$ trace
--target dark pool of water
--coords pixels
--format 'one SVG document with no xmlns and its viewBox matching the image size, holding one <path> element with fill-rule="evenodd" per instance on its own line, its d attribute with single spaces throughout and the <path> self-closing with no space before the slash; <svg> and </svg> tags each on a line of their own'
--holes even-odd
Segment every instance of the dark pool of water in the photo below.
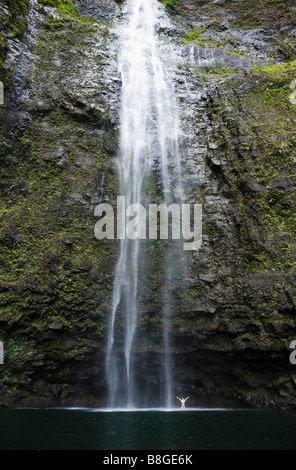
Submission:
<svg viewBox="0 0 296 470">
<path fill-rule="evenodd" d="M 296 450 L 296 411 L 228 410 L 190 410 L 166 411 L 162 410 L 114 411 L 107 411 L 87 409 L 0 409 L 0 450 L 148 450 L 236 450 L 277 450 Z"/>
</svg>

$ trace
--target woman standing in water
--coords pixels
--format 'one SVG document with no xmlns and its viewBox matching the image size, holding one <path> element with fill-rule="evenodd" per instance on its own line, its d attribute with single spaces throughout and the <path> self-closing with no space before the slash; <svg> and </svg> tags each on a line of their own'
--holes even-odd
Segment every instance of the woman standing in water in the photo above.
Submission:
<svg viewBox="0 0 296 470">
<path fill-rule="evenodd" d="M 181 408 L 185 408 L 185 404 L 186 400 L 190 397 L 184 398 L 186 399 L 182 398 L 176 397 L 181 403 Z"/>
</svg>

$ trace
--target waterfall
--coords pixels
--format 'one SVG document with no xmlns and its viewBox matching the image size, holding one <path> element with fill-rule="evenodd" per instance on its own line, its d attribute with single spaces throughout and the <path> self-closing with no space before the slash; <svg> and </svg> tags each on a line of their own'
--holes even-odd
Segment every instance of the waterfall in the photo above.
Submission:
<svg viewBox="0 0 296 470">
<path fill-rule="evenodd" d="M 120 30 L 120 49 L 118 57 L 118 68 L 122 83 L 120 101 L 120 135 L 118 161 L 118 169 L 120 184 L 120 194 L 125 197 L 126 208 L 131 204 L 142 204 L 151 202 L 145 190 L 145 184 L 155 168 L 157 168 L 164 203 L 174 200 L 180 200 L 182 193 L 181 161 L 179 149 L 179 125 L 178 108 L 172 80 L 165 64 L 173 64 L 173 55 L 163 60 L 169 49 L 163 49 L 157 31 L 164 21 L 169 21 L 164 8 L 157 0 L 131 0 L 126 4 L 127 20 Z M 139 391 L 132 358 L 139 316 L 139 268 L 142 240 L 138 238 L 133 240 L 122 236 L 115 276 L 107 347 L 106 370 L 111 407 L 128 407 L 143 406 L 148 402 L 144 392 Z M 169 306 L 170 302 L 169 287 L 171 280 L 168 274 L 163 287 L 163 296 L 165 307 L 163 311 L 163 335 L 162 342 L 163 358 L 162 377 L 161 381 L 164 385 L 162 406 L 170 406 L 173 383 L 170 364 Z"/>
</svg>

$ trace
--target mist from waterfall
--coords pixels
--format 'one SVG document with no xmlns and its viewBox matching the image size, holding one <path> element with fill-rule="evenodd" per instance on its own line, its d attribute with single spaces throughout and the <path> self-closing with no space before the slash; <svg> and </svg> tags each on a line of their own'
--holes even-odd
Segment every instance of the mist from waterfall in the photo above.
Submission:
<svg viewBox="0 0 296 470">
<path fill-rule="evenodd" d="M 132 204 L 149 204 L 149 196 L 144 188 L 146 183 L 156 168 L 161 188 L 162 202 L 181 201 L 182 195 L 182 181 L 179 142 L 180 131 L 177 101 L 169 72 L 165 66 L 168 59 L 171 64 L 175 57 L 163 58 L 164 51 L 161 46 L 157 31 L 166 15 L 164 8 L 157 0 L 130 0 L 126 6 L 127 22 L 120 27 L 120 49 L 118 57 L 118 70 L 121 78 L 120 115 L 120 135 L 118 161 L 120 188 L 120 195 L 125 196 L 126 207 Z M 110 407 L 137 407 L 146 406 L 149 401 L 146 390 L 140 391 L 133 361 L 133 348 L 137 334 L 137 328 L 140 308 L 139 303 L 139 268 L 142 239 L 137 238 L 133 240 L 122 236 L 115 276 L 108 339 L 106 361 L 106 373 L 109 389 Z M 163 304 L 162 319 L 163 325 L 162 352 L 163 362 L 160 373 L 162 403 L 157 404 L 161 406 L 171 406 L 173 383 L 170 360 L 170 327 L 169 322 L 170 300 L 170 284 L 172 280 L 168 274 L 163 285 Z M 167 263 L 170 261 L 168 254 Z"/>
</svg>

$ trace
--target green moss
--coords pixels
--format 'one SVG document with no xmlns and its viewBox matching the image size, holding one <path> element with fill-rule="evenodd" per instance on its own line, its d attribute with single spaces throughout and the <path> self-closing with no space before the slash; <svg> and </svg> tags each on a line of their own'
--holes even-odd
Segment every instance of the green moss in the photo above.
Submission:
<svg viewBox="0 0 296 470">
<path fill-rule="evenodd" d="M 197 297 L 200 296 L 200 292 L 197 288 L 194 288 L 190 289 L 190 293 L 193 297 Z"/>
<path fill-rule="evenodd" d="M 205 48 L 224 48 L 226 52 L 240 56 L 249 56 L 240 50 L 235 42 L 232 38 L 228 38 L 221 41 L 214 39 L 209 35 L 203 36 L 210 28 L 214 26 L 214 27 L 219 29 L 219 24 L 216 20 L 207 24 L 201 28 L 197 30 L 190 31 L 185 34 L 185 42 L 193 42 L 197 43 L 200 47 Z"/>
<path fill-rule="evenodd" d="M 205 47 L 205 45 L 204 41 L 200 39 L 200 36 L 209 29 L 210 26 L 217 23 L 216 19 L 215 21 L 211 22 L 207 24 L 203 27 L 199 29 L 194 30 L 186 33 L 185 37 L 185 41 L 190 42 L 195 42 L 199 43 L 202 47 Z"/>
<path fill-rule="evenodd" d="M 26 19 L 28 8 L 31 0 L 4 0 L 4 3 L 8 9 L 10 16 L 8 20 L 4 24 L 4 31 L 9 31 L 13 36 L 17 37 L 21 37 L 25 31 L 27 26 L 27 19 Z"/>
<path fill-rule="evenodd" d="M 58 11 L 62 14 L 67 14 L 73 16 L 73 17 L 78 19 L 81 21 L 89 23 L 94 23 L 94 21 L 90 19 L 82 17 L 79 13 L 76 5 L 73 1 L 69 0 L 38 0 L 39 4 L 43 5 L 44 6 L 49 6 L 57 8 Z"/>
<path fill-rule="evenodd" d="M 273 53 L 276 57 L 279 56 L 285 60 L 287 61 L 291 61 L 296 59 L 296 39 L 291 38 L 289 39 L 285 38 L 277 42 L 273 49 Z"/>
<path fill-rule="evenodd" d="M 255 66 L 252 70 L 255 72 L 262 72 L 271 75 L 273 80 L 278 79 L 282 77 L 285 78 L 288 74 L 290 78 L 291 72 L 295 72 L 296 68 L 296 60 L 292 61 L 283 63 L 279 63 L 266 66 Z"/>
<path fill-rule="evenodd" d="M 231 26 L 235 27 L 250 28 L 254 28 L 262 26 L 267 23 L 275 23 L 275 16 L 280 17 L 280 14 L 287 14 L 289 8 L 293 6 L 293 2 L 290 0 L 284 2 L 280 0 L 260 0 L 259 2 L 255 0 L 250 0 L 247 2 L 242 2 L 238 0 L 234 0 L 232 3 L 232 8 L 236 10 L 236 18 L 231 22 Z"/>
<path fill-rule="evenodd" d="M 99 354 L 106 326 L 105 316 L 112 294 L 112 283 L 116 252 L 116 243 L 109 245 L 94 238 L 94 227 L 97 220 L 93 216 L 91 198 L 95 196 L 101 183 L 102 172 L 108 169 L 108 197 L 112 198 L 117 179 L 110 162 L 117 149 L 117 134 L 106 117 L 88 107 L 78 107 L 76 94 L 69 96 L 69 88 L 60 84 L 60 76 L 67 76 L 68 67 L 73 74 L 73 56 L 71 50 L 78 41 L 85 53 L 93 47 L 92 38 L 100 36 L 103 43 L 107 28 L 88 24 L 77 16 L 66 13 L 57 18 L 47 17 L 45 29 L 40 34 L 31 79 L 34 86 L 32 90 L 32 102 L 36 101 L 35 91 L 44 105 L 41 110 L 38 106 L 31 110 L 32 124 L 26 132 L 11 133 L 2 125 L 0 131 L 0 151 L 1 181 L 3 197 L 0 204 L 0 283 L 1 325 L 0 338 L 10 338 L 14 343 L 4 345 L 7 356 L 6 369 L 1 371 L 1 381 L 4 376 L 8 389 L 2 392 L 8 396 L 10 383 L 17 384 L 18 400 L 22 399 L 22 379 L 25 384 L 30 372 L 36 376 L 41 367 L 54 381 L 60 369 L 56 364 L 70 368 L 73 376 L 83 361 L 93 357 L 95 352 Z M 51 60 L 54 53 L 63 58 L 63 65 L 55 68 Z M 61 147 L 65 153 L 66 166 L 62 165 L 58 155 Z M 52 97 L 52 90 L 57 82 L 60 95 L 58 99 Z M 29 338 L 36 338 L 37 345 L 28 348 Z M 70 101 L 77 114 L 63 104 Z M 86 61 L 77 54 L 76 60 Z M 67 381 L 68 377 L 62 376 L 59 380 Z M 47 78 L 56 73 L 54 80 Z M 88 163 L 80 165 L 80 161 Z"/>
<path fill-rule="evenodd" d="M 7 43 L 6 38 L 1 32 L 0 35 L 0 75 L 3 81 L 3 72 L 1 72 L 4 68 L 5 59 L 7 50 Z"/>
<path fill-rule="evenodd" d="M 218 66 L 216 67 L 200 67 L 198 68 L 201 75 L 201 79 L 203 76 L 206 80 L 209 76 L 218 76 L 227 77 L 228 75 L 243 74 L 244 72 L 243 70 L 237 69 L 231 69 L 226 67 Z"/>
<path fill-rule="evenodd" d="M 168 0 L 170 1 L 161 0 L 161 4 L 162 2 L 168 10 L 174 13 L 176 11 L 176 7 L 178 4 L 178 0 Z"/>
<path fill-rule="evenodd" d="M 221 2 L 211 2 L 204 0 L 191 0 L 195 5 L 195 8 L 186 8 L 186 2 L 182 2 L 181 4 L 176 6 L 176 13 L 188 20 L 188 24 L 192 23 L 193 14 L 196 22 L 200 21 L 200 17 L 209 18 L 225 16 L 226 18 L 230 18 L 230 26 L 237 29 L 241 28 L 245 29 L 270 26 L 275 27 L 279 30 L 288 18 L 293 21 L 293 13 L 295 10 L 294 0 L 279 1 L 269 0 L 253 0 L 243 1 L 237 0 Z"/>
<path fill-rule="evenodd" d="M 0 14 L 1 31 L 0 34 L 0 79 L 5 85 L 4 89 L 6 91 L 9 81 L 7 71 L 5 65 L 5 61 L 7 50 L 7 42 L 8 38 L 21 38 L 23 35 L 27 27 L 27 13 L 29 5 L 29 0 L 3 0 L 3 3 L 9 13 L 8 16 L 6 13 Z"/>
<path fill-rule="evenodd" d="M 244 246 L 244 267 L 253 271 L 278 271 L 293 272 L 296 268 L 296 222 L 294 209 L 296 202 L 296 175 L 295 171 L 296 153 L 295 121 L 296 117 L 296 106 L 290 103 L 291 90 L 290 85 L 296 74 L 296 63 L 292 62 L 264 67 L 255 67 L 239 79 L 236 75 L 225 76 L 225 82 L 220 85 L 222 98 L 214 103 L 218 126 L 217 135 L 213 138 L 223 142 L 223 151 L 227 157 L 227 168 L 223 180 L 234 187 L 233 202 L 239 214 L 239 236 Z M 273 184 L 282 178 L 288 178 L 291 183 L 290 190 L 281 189 Z M 230 115 L 225 109 L 226 105 L 231 111 Z M 235 138 L 235 151 L 232 143 Z M 252 189 L 258 184 L 259 189 Z M 217 173 L 216 178 L 222 177 Z"/>
</svg>

